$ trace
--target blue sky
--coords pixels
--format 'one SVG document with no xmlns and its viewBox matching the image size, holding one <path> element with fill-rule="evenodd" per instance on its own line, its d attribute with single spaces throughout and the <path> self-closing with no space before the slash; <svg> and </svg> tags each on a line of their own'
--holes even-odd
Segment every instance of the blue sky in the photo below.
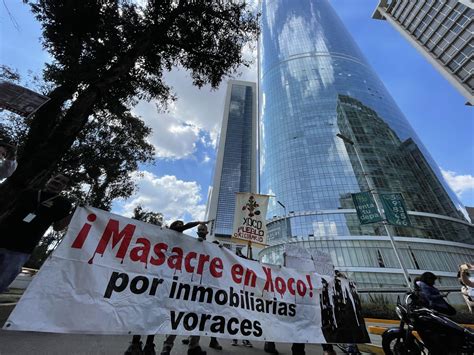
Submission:
<svg viewBox="0 0 474 355">
<path fill-rule="evenodd" d="M 386 22 L 372 20 L 371 15 L 379 0 L 331 0 L 332 4 L 362 50 L 369 62 L 374 68 L 439 166 L 450 184 L 465 205 L 474 207 L 474 109 L 464 105 L 465 99 L 407 42 Z M 153 103 L 142 102 L 134 109 L 153 129 L 151 140 L 157 150 L 155 166 L 142 166 L 143 176 L 134 176 L 140 189 L 130 200 L 116 202 L 113 209 L 119 213 L 129 213 L 138 202 L 145 207 L 164 213 L 167 220 L 178 218 L 195 219 L 203 218 L 216 155 L 215 146 L 222 118 L 225 82 L 218 91 L 198 90 L 190 86 L 188 75 L 182 70 L 173 70 L 165 79 L 174 87 L 178 100 L 166 114 L 158 114 Z M 0 7 L 0 62 L 16 68 L 25 76 L 29 70 L 40 73 L 44 63 L 50 57 L 42 49 L 40 42 L 41 31 L 39 25 L 29 11 L 28 7 L 15 0 L 6 0 Z M 237 78 L 243 80 L 256 80 L 255 68 L 243 69 Z"/>
</svg>

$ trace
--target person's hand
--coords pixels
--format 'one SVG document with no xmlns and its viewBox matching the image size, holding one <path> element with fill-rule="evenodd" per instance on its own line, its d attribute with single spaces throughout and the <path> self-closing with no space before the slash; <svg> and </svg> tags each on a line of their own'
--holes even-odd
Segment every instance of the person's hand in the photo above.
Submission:
<svg viewBox="0 0 474 355">
<path fill-rule="evenodd" d="M 217 244 L 219 248 L 222 248 L 223 247 L 223 243 L 222 245 L 219 241 L 215 240 L 211 243 L 216 244 Z"/>
</svg>

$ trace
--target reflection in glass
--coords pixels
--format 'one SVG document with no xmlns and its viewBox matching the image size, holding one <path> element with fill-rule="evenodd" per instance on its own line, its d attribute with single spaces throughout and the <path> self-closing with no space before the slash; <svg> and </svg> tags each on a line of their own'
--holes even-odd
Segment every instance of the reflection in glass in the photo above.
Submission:
<svg viewBox="0 0 474 355">
<path fill-rule="evenodd" d="M 208 202 L 207 219 L 212 220 L 210 231 L 210 237 L 231 238 L 232 232 L 236 192 L 256 192 L 256 83 L 231 80 L 229 81 L 217 158 L 212 191 Z"/>
<path fill-rule="evenodd" d="M 415 243 L 428 240 L 434 245 L 440 241 L 460 243 L 474 256 L 474 232 L 459 201 L 443 179 L 439 170 L 380 80 L 371 68 L 327 0 L 298 1 L 290 0 L 270 0 L 262 2 L 262 29 L 260 45 L 260 192 L 273 195 L 284 203 L 289 213 L 289 228 L 281 217 L 281 208 L 276 204 L 269 204 L 268 217 L 275 216 L 268 225 L 271 247 L 260 254 L 264 261 L 280 261 L 277 244 L 303 240 L 312 241 L 311 247 L 324 248 L 326 240 L 333 240 L 335 248 L 329 250 L 336 265 L 348 267 L 374 268 L 365 272 L 354 272 L 354 276 L 369 282 L 370 277 L 362 276 L 374 272 L 381 281 L 388 272 L 378 275 L 380 254 L 386 268 L 394 268 L 393 276 L 387 277 L 386 282 L 403 282 L 393 252 L 384 249 L 388 244 L 382 223 L 361 226 L 354 211 L 350 193 L 369 190 L 352 147 L 336 137 L 336 133 L 343 133 L 357 144 L 365 168 L 375 184 L 375 193 L 400 192 L 405 198 L 413 227 L 407 228 L 393 227 L 393 235 L 410 238 L 412 251 L 419 264 L 421 249 Z M 448 253 L 449 262 L 436 264 L 435 270 L 454 271 L 461 255 Z M 358 238 L 372 235 L 373 247 L 355 249 Z M 400 243 L 407 266 L 412 264 L 413 257 L 404 243 Z M 350 254 L 355 250 L 361 250 L 361 255 Z"/>
</svg>

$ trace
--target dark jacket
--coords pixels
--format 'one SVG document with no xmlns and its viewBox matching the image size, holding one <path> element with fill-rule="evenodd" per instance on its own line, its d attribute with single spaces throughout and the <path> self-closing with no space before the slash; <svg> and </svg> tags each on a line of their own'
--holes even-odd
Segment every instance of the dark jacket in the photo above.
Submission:
<svg viewBox="0 0 474 355">
<path fill-rule="evenodd" d="M 417 281 L 416 284 L 419 289 L 420 295 L 427 305 L 430 308 L 442 313 L 449 315 L 453 315 L 456 313 L 455 309 L 446 302 L 444 298 L 436 287 L 428 285 L 422 281 Z"/>
</svg>

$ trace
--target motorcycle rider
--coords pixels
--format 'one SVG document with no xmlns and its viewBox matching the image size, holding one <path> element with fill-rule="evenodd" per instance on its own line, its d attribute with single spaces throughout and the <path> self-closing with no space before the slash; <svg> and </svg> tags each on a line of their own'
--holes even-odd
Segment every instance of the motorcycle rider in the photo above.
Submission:
<svg viewBox="0 0 474 355">
<path fill-rule="evenodd" d="M 436 275 L 431 272 L 424 272 L 415 282 L 415 290 L 418 291 L 420 297 L 427 307 L 450 316 L 456 314 L 456 310 L 450 305 L 446 302 L 443 296 L 438 289 L 434 286 L 436 278 L 437 279 Z"/>
<path fill-rule="evenodd" d="M 408 292 L 404 303 L 397 302 L 397 313 L 401 321 L 399 326 L 387 329 L 382 336 L 382 346 L 385 354 L 389 355 L 400 354 L 425 354 L 428 350 L 430 355 L 444 355 L 454 353 L 471 354 L 474 347 L 474 333 L 451 320 L 447 315 L 455 315 L 455 310 L 443 298 L 440 292 L 434 285 L 436 277 L 432 272 L 426 272 L 416 279 L 414 292 Z M 415 330 L 419 334 L 419 339 L 414 334 Z"/>
</svg>

